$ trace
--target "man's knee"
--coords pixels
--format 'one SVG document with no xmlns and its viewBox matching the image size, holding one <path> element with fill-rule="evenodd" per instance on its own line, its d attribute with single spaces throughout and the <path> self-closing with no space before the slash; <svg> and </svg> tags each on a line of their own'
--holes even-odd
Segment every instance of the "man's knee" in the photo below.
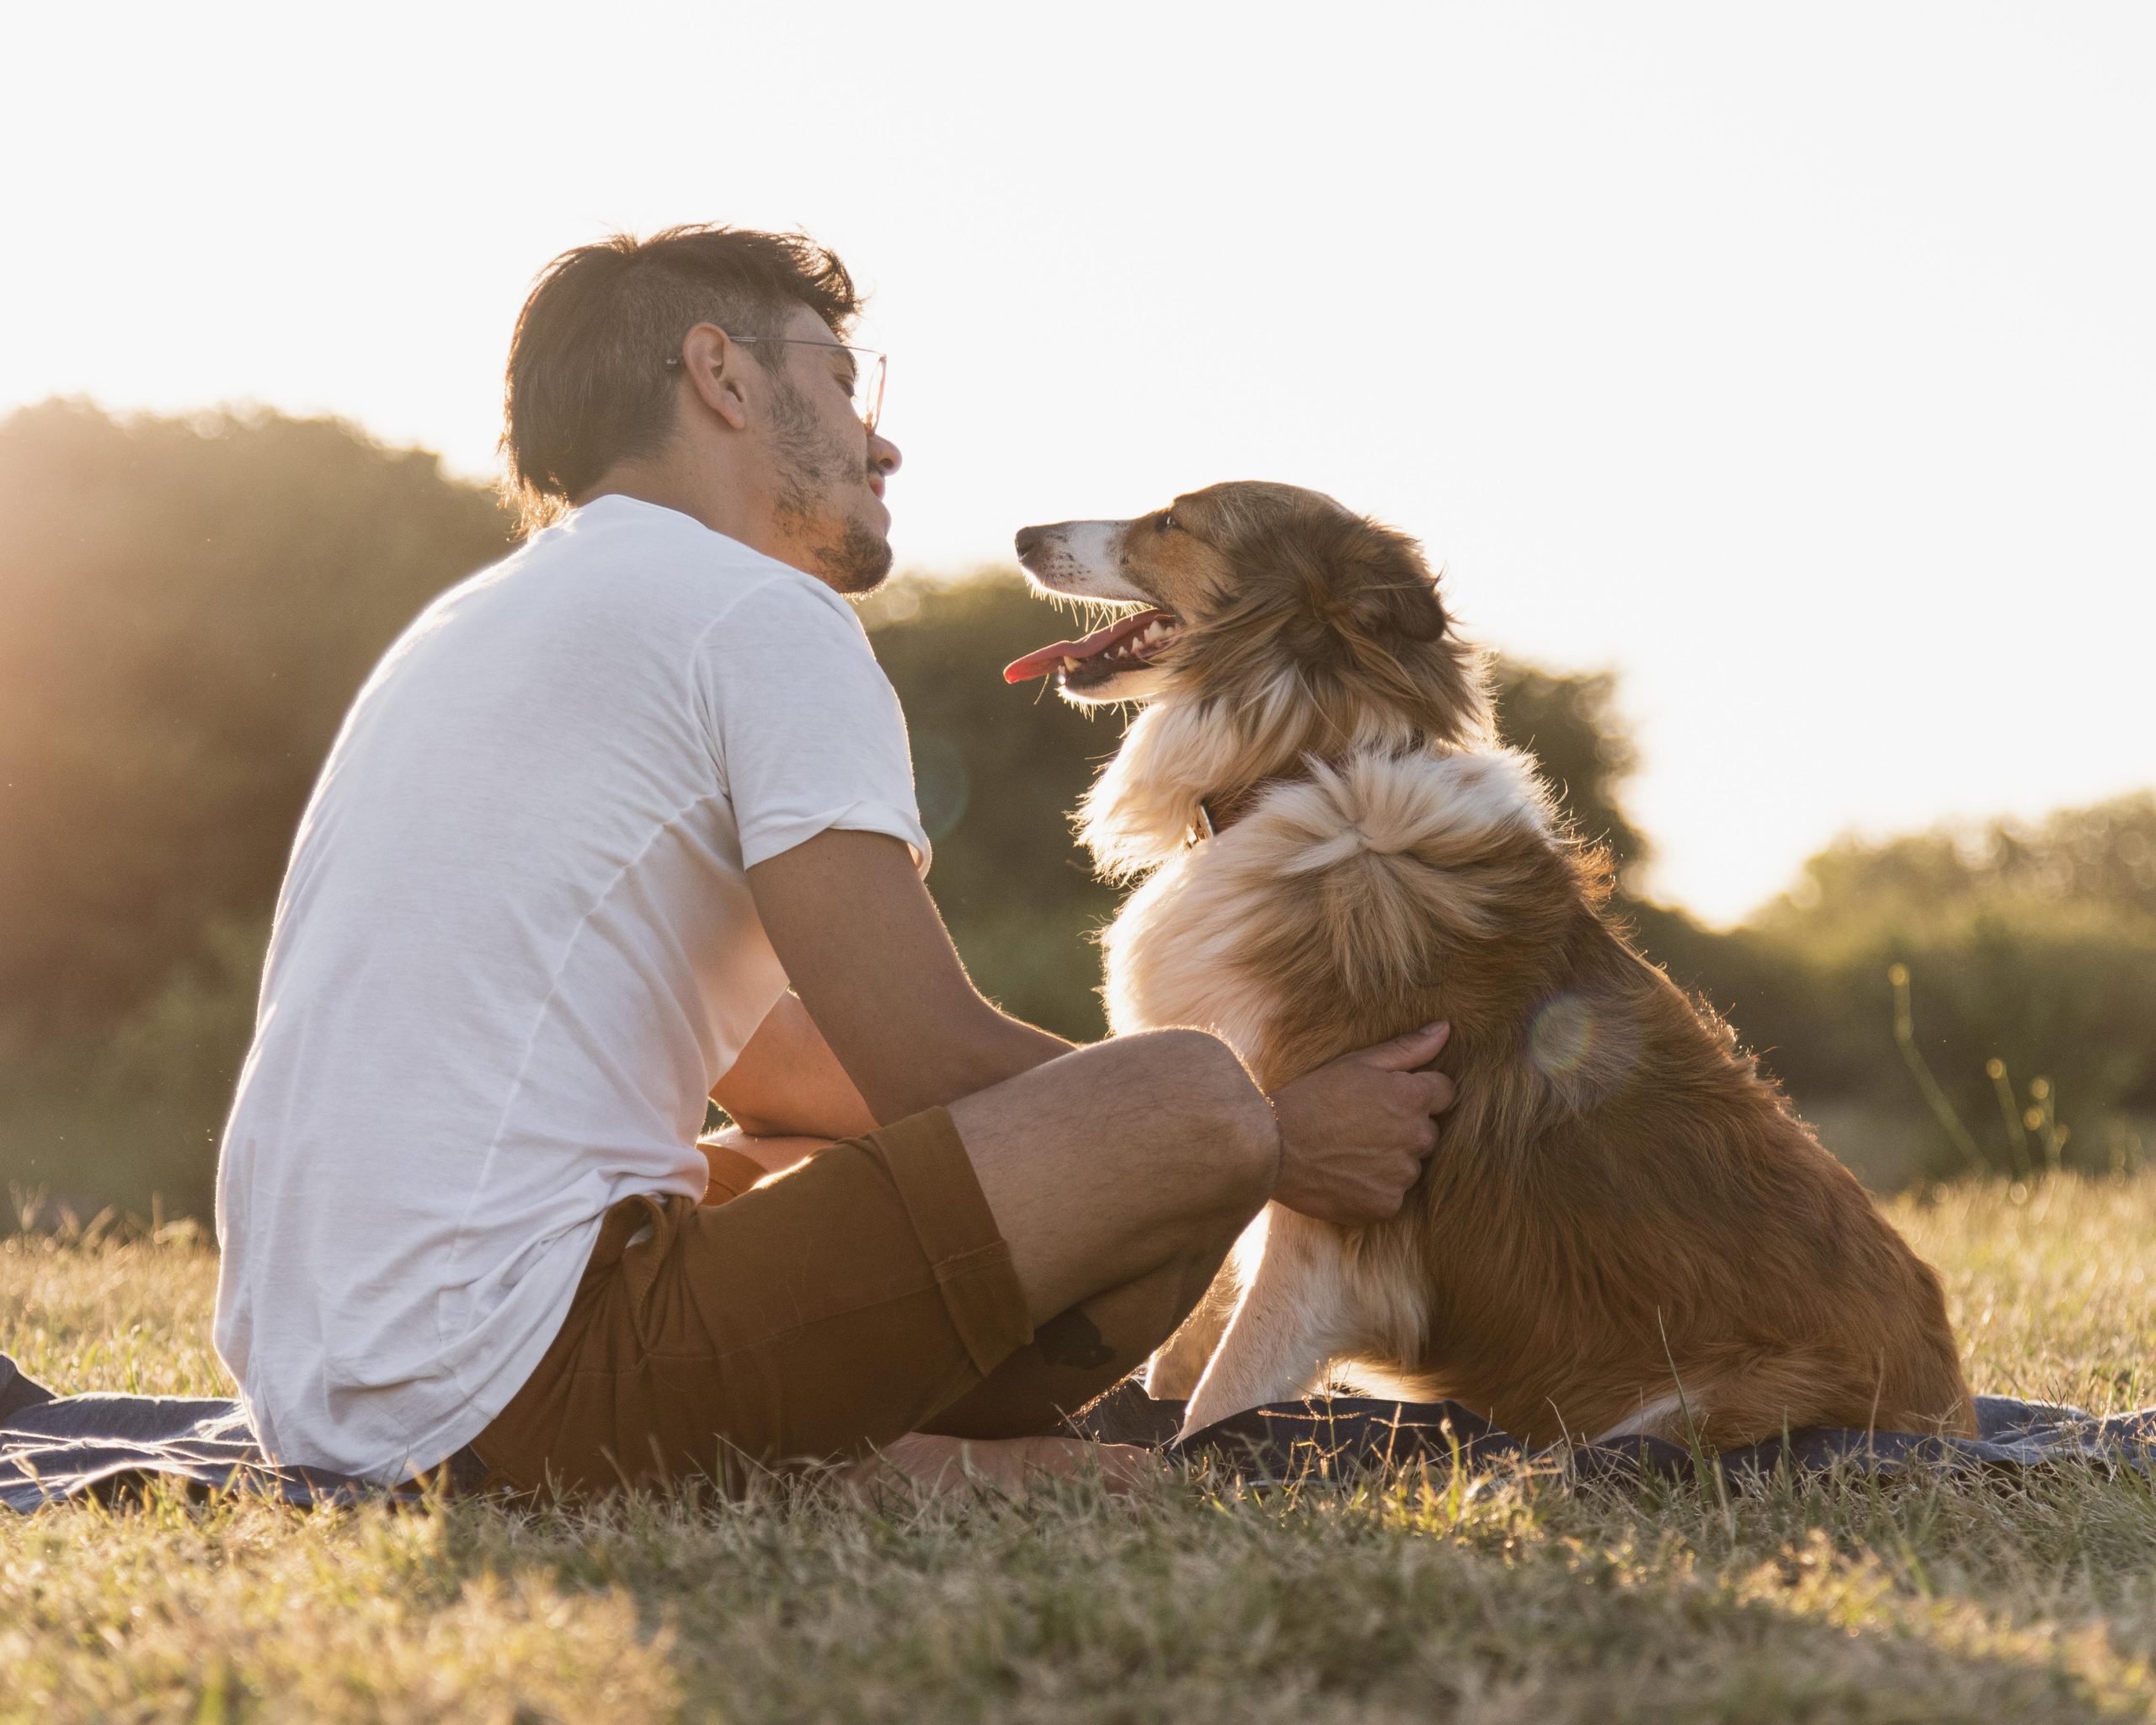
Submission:
<svg viewBox="0 0 2156 1725">
<path fill-rule="evenodd" d="M 1209 1206 L 1247 1216 L 1268 1199 L 1278 1176 L 1279 1139 L 1273 1109 L 1233 1052 L 1220 1039 L 1203 1031 L 1175 1028 L 1122 1039 L 1138 1053 L 1142 1044 L 1147 1104 L 1164 1115 L 1161 1139 L 1203 1187 Z"/>
</svg>

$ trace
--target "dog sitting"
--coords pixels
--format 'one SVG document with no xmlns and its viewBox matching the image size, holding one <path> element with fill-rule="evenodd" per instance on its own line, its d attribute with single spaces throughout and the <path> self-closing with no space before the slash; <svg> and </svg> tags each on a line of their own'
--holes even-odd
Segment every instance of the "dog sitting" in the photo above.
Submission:
<svg viewBox="0 0 2156 1725">
<path fill-rule="evenodd" d="M 1457 1398 L 1530 1443 L 1643 1434 L 1726 1449 L 1809 1424 L 1969 1434 L 1972 1410 L 1939 1283 L 1719 1022 L 1633 949 L 1609 915 L 1609 862 L 1569 832 L 1527 757 L 1493 743 L 1484 661 L 1456 638 L 1416 543 L 1309 490 L 1247 482 L 1198 490 L 1144 518 L 1026 528 L 1017 547 L 1033 583 L 1050 594 L 1138 608 L 1086 638 L 1042 649 L 1008 667 L 1010 681 L 1053 675 L 1066 699 L 1141 708 L 1081 806 L 1080 831 L 1106 876 L 1141 882 L 1104 937 L 1113 1029 L 1200 1026 L 1227 1040 L 1267 1092 L 1336 1055 L 1442 1018 L 1454 1028 L 1443 1062 L 1459 1086 L 1439 1149 L 1393 1219 L 1347 1229 L 1268 1205 L 1209 1296 L 1148 1367 L 1153 1396 L 1187 1398 L 1187 1432 L 1254 1405 L 1298 1397 L 1337 1379 L 1416 1399 Z"/>
</svg>

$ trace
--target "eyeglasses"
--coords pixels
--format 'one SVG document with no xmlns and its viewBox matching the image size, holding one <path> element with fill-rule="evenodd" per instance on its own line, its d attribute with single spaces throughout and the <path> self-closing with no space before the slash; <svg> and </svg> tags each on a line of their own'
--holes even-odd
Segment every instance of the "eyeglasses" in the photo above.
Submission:
<svg viewBox="0 0 2156 1725">
<path fill-rule="evenodd" d="M 853 356 L 854 366 L 851 386 L 854 410 L 867 432 L 873 434 L 880 419 L 889 358 L 883 352 L 845 344 L 798 338 L 743 335 L 728 338 L 736 343 L 807 345 L 840 350 Z M 665 369 L 678 369 L 685 363 L 678 353 L 663 362 Z"/>
</svg>

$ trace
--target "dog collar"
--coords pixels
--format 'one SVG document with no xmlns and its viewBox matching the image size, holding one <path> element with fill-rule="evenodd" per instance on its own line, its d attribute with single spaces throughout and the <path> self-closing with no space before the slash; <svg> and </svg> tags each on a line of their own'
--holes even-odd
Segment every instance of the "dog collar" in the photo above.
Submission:
<svg viewBox="0 0 2156 1725">
<path fill-rule="evenodd" d="M 1194 846 L 1214 836 L 1243 819 L 1267 790 L 1305 775 L 1280 775 L 1262 778 L 1233 792 L 1209 793 L 1198 798 L 1197 815 L 1186 832 L 1186 847 Z"/>
</svg>

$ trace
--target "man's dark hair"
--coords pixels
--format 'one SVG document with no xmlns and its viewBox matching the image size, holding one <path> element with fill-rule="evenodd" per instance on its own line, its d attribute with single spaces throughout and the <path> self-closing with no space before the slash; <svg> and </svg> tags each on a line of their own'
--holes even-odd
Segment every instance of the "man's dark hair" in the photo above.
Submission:
<svg viewBox="0 0 2156 1725">
<path fill-rule="evenodd" d="M 735 335 L 776 335 L 797 304 L 816 312 L 842 340 L 860 308 L 860 296 L 839 258 L 805 237 L 712 226 L 680 226 L 640 241 L 623 233 L 565 252 L 548 264 L 522 307 L 513 336 L 504 379 L 504 492 L 527 531 L 554 517 L 617 462 L 655 450 L 672 431 L 678 374 L 666 367 L 690 328 L 707 321 Z M 784 349 L 760 343 L 749 350 L 769 366 L 782 365 Z"/>
</svg>

